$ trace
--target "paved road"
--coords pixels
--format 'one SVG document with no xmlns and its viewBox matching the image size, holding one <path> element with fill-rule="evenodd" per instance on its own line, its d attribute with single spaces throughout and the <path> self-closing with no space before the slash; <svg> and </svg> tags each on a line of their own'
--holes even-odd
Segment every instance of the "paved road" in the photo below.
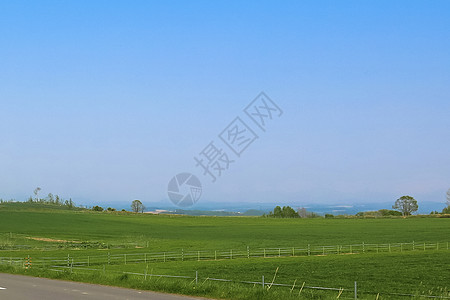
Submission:
<svg viewBox="0 0 450 300">
<path fill-rule="evenodd" d="M 112 287 L 66 281 L 55 280 L 25 276 L 6 274 L 0 273 L 0 300 L 16 300 L 43 299 L 50 300 L 54 299 L 69 300 L 81 299 L 110 300 L 123 300 L 127 299 L 132 300 L 138 300 L 142 299 L 151 300 L 194 300 L 205 299 L 152 292 Z"/>
</svg>

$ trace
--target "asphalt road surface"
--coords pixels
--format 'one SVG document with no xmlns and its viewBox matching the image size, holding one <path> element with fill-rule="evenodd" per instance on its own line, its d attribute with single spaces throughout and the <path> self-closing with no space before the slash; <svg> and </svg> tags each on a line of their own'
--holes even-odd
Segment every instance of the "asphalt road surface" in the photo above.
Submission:
<svg viewBox="0 0 450 300">
<path fill-rule="evenodd" d="M 159 300 L 197 300 L 205 298 L 198 298 L 167 294 L 114 287 L 104 286 L 82 283 L 47 279 L 25 276 L 6 274 L 0 273 L 0 300 L 28 300 L 41 299 L 50 300 L 54 299 L 69 300 L 75 299 L 116 300 L 136 299 Z"/>
</svg>

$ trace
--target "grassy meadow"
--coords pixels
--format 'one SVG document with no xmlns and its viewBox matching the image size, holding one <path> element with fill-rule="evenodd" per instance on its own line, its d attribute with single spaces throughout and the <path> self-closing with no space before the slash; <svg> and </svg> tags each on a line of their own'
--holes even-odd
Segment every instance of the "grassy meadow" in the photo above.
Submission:
<svg viewBox="0 0 450 300">
<path fill-rule="evenodd" d="M 139 288 L 227 299 L 325 299 L 338 297 L 337 291 L 300 290 L 301 285 L 340 288 L 346 289 L 339 297 L 350 298 L 354 281 L 358 282 L 360 298 L 374 299 L 378 292 L 379 299 L 406 298 L 393 293 L 448 295 L 450 276 L 450 252 L 447 248 L 450 241 L 450 219 L 421 217 L 365 219 L 359 218 L 337 219 L 281 219 L 254 217 L 199 217 L 135 214 L 119 212 L 102 213 L 45 208 L 34 206 L 2 204 L 0 208 L 0 257 L 24 257 L 56 259 L 69 256 L 79 261 L 92 256 L 91 266 L 87 270 L 85 265 L 57 272 L 53 271 L 50 264 L 29 269 L 12 265 L 5 258 L 0 265 L 0 271 Z M 336 253 L 328 255 L 316 253 L 282 257 L 275 255 L 252 257 L 251 253 L 261 252 L 263 248 L 289 248 L 306 249 L 307 245 L 317 246 L 363 244 L 371 245 L 393 243 L 406 243 L 401 253 L 398 248 L 391 252 L 374 250 Z M 145 253 L 196 252 L 205 253 L 213 251 L 250 253 L 250 259 L 245 256 L 210 258 L 171 261 L 163 259 L 131 262 L 95 263 L 95 257 L 101 255 L 141 255 Z M 207 277 L 244 281 L 260 282 L 263 275 L 269 284 L 276 273 L 275 283 L 292 284 L 294 288 L 273 286 L 269 291 L 254 285 L 205 281 Z M 196 284 L 189 279 L 161 278 L 145 278 L 122 272 L 156 274 L 179 275 L 193 277 L 197 271 L 201 282 Z M 411 241 L 434 244 L 434 248 L 411 248 Z"/>
</svg>

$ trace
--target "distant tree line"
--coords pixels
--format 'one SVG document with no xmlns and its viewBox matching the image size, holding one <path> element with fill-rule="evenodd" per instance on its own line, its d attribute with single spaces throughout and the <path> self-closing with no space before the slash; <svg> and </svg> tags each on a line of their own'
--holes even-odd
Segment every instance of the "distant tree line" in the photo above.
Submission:
<svg viewBox="0 0 450 300">
<path fill-rule="evenodd" d="M 54 195 L 50 193 L 44 198 L 40 198 L 39 195 L 40 190 L 41 192 L 41 187 L 37 187 L 33 192 L 35 196 L 34 198 L 30 196 L 26 202 L 31 203 L 37 203 L 54 205 L 61 206 L 65 206 L 70 209 L 76 207 L 74 202 L 73 202 L 71 198 L 70 197 L 67 201 L 58 195 Z"/>
<path fill-rule="evenodd" d="M 390 217 L 409 216 L 416 212 L 417 212 L 419 206 L 417 200 L 410 196 L 405 195 L 397 199 L 391 209 L 382 209 L 375 211 L 365 211 L 356 213 L 355 217 Z M 309 212 L 304 208 L 299 208 L 296 212 L 291 206 L 276 206 L 273 210 L 267 214 L 263 214 L 263 217 L 278 218 L 309 218 L 320 217 L 319 215 L 313 212 Z M 447 206 L 440 212 L 432 210 L 431 215 L 442 214 L 450 214 L 450 189 L 446 192 Z M 325 213 L 324 218 L 335 218 L 333 214 Z M 337 217 L 352 217 L 347 215 Z"/>
<path fill-rule="evenodd" d="M 272 211 L 267 214 L 263 214 L 263 217 L 276 218 L 310 218 L 319 217 L 319 215 L 313 212 L 309 212 L 304 208 L 299 209 L 296 211 L 291 207 L 290 206 L 286 206 L 280 207 L 281 206 L 276 206 L 273 211 Z"/>
<path fill-rule="evenodd" d="M 398 211 L 394 210 L 385 209 L 381 209 L 376 211 L 372 211 L 358 212 L 355 216 L 362 217 L 368 216 L 373 217 L 381 217 L 398 216 L 402 216 L 402 213 Z"/>
<path fill-rule="evenodd" d="M 117 210 L 115 208 L 107 207 L 109 208 L 105 209 L 103 207 L 96 205 L 97 206 L 93 206 L 91 210 L 94 211 L 103 212 L 101 211 L 114 212 Z M 122 209 L 122 211 L 127 211 L 124 209 Z"/>
</svg>

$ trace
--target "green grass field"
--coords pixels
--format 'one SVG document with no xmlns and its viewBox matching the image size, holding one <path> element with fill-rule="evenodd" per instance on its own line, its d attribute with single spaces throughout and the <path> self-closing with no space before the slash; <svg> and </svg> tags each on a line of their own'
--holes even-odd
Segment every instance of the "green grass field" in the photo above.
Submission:
<svg viewBox="0 0 450 300">
<path fill-rule="evenodd" d="M 228 299 L 263 299 L 336 298 L 339 292 L 304 289 L 298 296 L 300 285 L 340 288 L 347 289 L 340 297 L 352 297 L 351 291 L 354 281 L 358 282 L 360 298 L 374 299 L 379 292 L 379 299 L 406 298 L 391 293 L 426 294 L 450 296 L 448 292 L 450 277 L 450 252 L 447 248 L 450 241 L 450 218 L 438 218 L 336 219 L 280 219 L 249 217 L 203 217 L 139 215 L 126 213 L 98 213 L 83 211 L 56 210 L 2 204 L 0 208 L 0 250 L 0 257 L 4 258 L 0 266 L 0 271 L 59 278 Z M 45 257 L 49 260 L 66 258 L 68 256 L 75 260 L 75 268 L 67 269 L 62 272 L 51 271 L 51 262 L 39 269 L 37 264 L 30 270 L 8 264 L 8 257 L 31 257 L 36 261 Z M 291 288 L 274 286 L 268 291 L 256 286 L 245 284 L 203 281 L 208 277 L 243 281 L 261 282 L 263 275 L 270 284 L 278 267 L 275 283 L 296 284 L 291 293 Z M 179 255 L 176 261 L 161 258 L 144 262 L 142 258 L 143 253 L 196 253 L 203 253 L 199 262 L 194 258 L 181 260 Z M 261 257 L 263 248 L 285 248 L 306 249 L 308 244 L 319 249 L 309 255 L 298 250 L 293 257 L 289 253 L 277 258 L 276 251 L 265 258 Z M 201 280 L 197 285 L 190 279 L 147 278 L 126 274 L 122 272 L 194 276 L 196 270 Z M 361 244 L 367 245 L 363 254 L 362 248 L 347 249 L 322 255 L 320 246 Z M 389 252 L 386 248 L 375 251 L 375 244 L 408 243 Z M 215 261 L 212 254 L 215 250 L 227 253 L 231 250 L 242 255 L 220 257 Z M 107 253 L 120 259 L 109 264 L 105 260 L 95 262 L 96 257 L 106 257 Z M 134 261 L 130 258 L 126 265 L 121 259 L 124 254 L 142 259 Z M 88 271 L 85 264 L 78 266 L 76 262 L 85 261 L 89 255 L 91 264 Z M 259 252 L 259 257 L 246 258 L 247 248 L 251 254 Z M 429 243 L 425 250 L 420 247 L 421 243 Z M 413 249 L 412 240 L 417 243 Z"/>
</svg>

